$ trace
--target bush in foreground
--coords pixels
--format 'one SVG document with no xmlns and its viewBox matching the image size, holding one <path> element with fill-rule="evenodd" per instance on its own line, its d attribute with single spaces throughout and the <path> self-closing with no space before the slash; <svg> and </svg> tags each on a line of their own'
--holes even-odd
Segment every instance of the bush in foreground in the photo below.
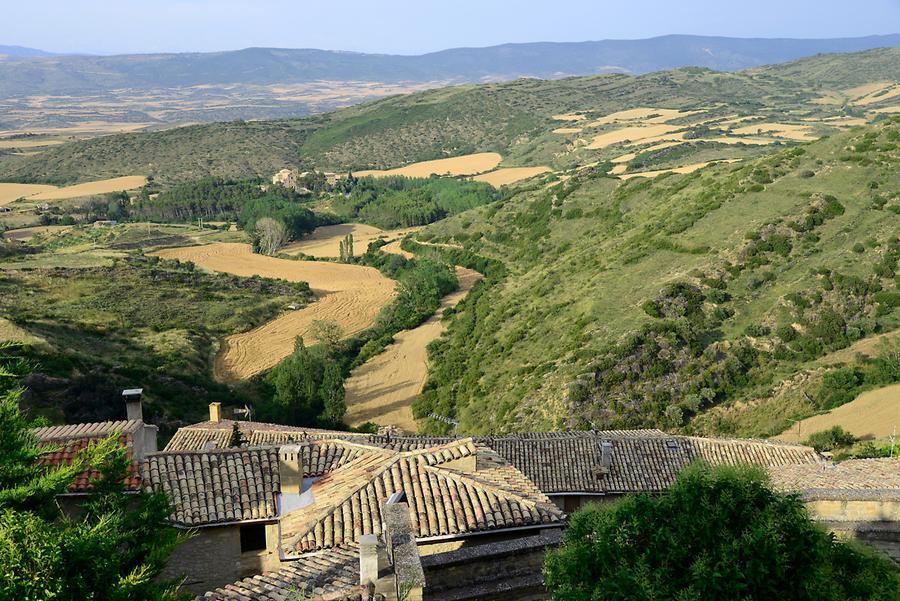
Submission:
<svg viewBox="0 0 900 601">
<path fill-rule="evenodd" d="M 613 506 L 590 506 L 574 514 L 562 548 L 546 556 L 545 583 L 555 599 L 562 601 L 601 600 L 650 600 L 717 601 L 726 599 L 767 601 L 772 599 L 822 601 L 900 599 L 900 576 L 888 561 L 836 539 L 811 520 L 798 496 L 774 493 L 764 471 L 746 468 L 709 468 L 698 464 L 682 472 L 669 492 L 657 497 L 646 495 L 628 497 Z"/>
</svg>

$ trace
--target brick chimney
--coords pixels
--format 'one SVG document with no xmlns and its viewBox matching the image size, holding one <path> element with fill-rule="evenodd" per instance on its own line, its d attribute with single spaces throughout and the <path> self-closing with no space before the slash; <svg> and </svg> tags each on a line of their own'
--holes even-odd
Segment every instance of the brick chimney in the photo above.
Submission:
<svg viewBox="0 0 900 601">
<path fill-rule="evenodd" d="M 126 418 L 129 420 L 136 420 L 143 421 L 142 410 L 142 389 L 137 388 L 123 390 L 122 394 L 126 407 Z"/>
<path fill-rule="evenodd" d="M 213 402 L 209 404 L 209 421 L 215 423 L 219 423 L 221 420 L 221 402 Z"/>
<path fill-rule="evenodd" d="M 301 464 L 302 450 L 302 445 L 283 445 L 279 451 L 279 472 L 281 493 L 298 495 L 301 493 L 304 474 Z"/>
</svg>

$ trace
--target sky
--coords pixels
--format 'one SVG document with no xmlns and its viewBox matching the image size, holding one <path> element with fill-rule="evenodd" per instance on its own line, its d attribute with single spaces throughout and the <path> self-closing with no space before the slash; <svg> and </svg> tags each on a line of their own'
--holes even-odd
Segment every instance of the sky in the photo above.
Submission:
<svg viewBox="0 0 900 601">
<path fill-rule="evenodd" d="M 416 54 L 462 46 L 485 46 L 513 42 L 637 39 L 675 33 L 743 37 L 849 37 L 900 32 L 900 0 L 743 0 L 502 0 L 249 0 L 0 0 L 0 45 L 20 45 L 56 52 L 114 53 L 230 50 L 254 46 L 322 49 L 401 54 Z"/>
</svg>

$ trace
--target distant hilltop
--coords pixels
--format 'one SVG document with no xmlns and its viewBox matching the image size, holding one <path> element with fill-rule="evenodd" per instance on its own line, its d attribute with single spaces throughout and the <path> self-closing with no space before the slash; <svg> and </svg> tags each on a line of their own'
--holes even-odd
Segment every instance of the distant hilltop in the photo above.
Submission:
<svg viewBox="0 0 900 601">
<path fill-rule="evenodd" d="M 0 53 L 14 59 L 0 62 L 0 97 L 42 94 L 76 94 L 100 92 L 122 88 L 149 89 L 217 84 L 248 84 L 259 85 L 293 84 L 317 81 L 357 81 L 410 84 L 441 81 L 458 83 L 508 80 L 524 77 L 553 78 L 614 72 L 637 74 L 693 66 L 722 71 L 733 71 L 792 60 L 823 53 L 853 52 L 900 45 L 900 35 L 829 39 L 757 39 L 672 35 L 640 40 L 612 40 L 565 43 L 544 42 L 502 45 L 482 48 L 459 48 L 415 56 L 372 54 L 305 49 L 250 48 L 236 51 L 201 53 L 143 54 L 107 56 L 68 55 L 51 58 L 43 51 L 13 46 L 0 46 Z"/>
</svg>

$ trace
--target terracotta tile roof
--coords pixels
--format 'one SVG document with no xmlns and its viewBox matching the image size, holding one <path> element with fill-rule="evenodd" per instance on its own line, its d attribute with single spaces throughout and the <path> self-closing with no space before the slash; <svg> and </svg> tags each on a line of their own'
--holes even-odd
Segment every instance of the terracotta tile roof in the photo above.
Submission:
<svg viewBox="0 0 900 601">
<path fill-rule="evenodd" d="M 603 492 L 610 494 L 663 491 L 671 485 L 679 471 L 696 460 L 705 461 L 712 465 L 754 465 L 765 467 L 802 464 L 821 465 L 824 460 L 813 448 L 759 440 L 742 440 L 710 439 L 680 436 L 641 438 L 609 439 L 612 446 L 611 464 L 608 474 L 598 474 L 599 454 L 593 470 Z"/>
<path fill-rule="evenodd" d="M 290 599 L 312 599 L 316 601 L 325 598 L 337 600 L 363 599 L 362 589 L 359 585 L 359 554 L 357 545 L 353 544 L 334 548 L 324 552 L 306 555 L 288 564 L 280 570 L 248 578 L 200 596 L 196 600 L 221 601 L 280 601 Z"/>
<path fill-rule="evenodd" d="M 115 431 L 121 434 L 133 434 L 145 424 L 139 420 L 125 420 L 121 421 L 111 421 L 96 423 L 89 423 L 51 426 L 33 429 L 33 432 L 40 442 L 57 441 L 75 439 L 104 438 Z"/>
<path fill-rule="evenodd" d="M 410 508 L 412 526 L 417 538 L 460 535 L 516 527 L 560 524 L 565 515 L 532 485 L 515 489 L 516 470 L 489 449 L 479 448 L 468 438 L 436 448 L 404 452 L 382 450 L 363 455 L 343 465 L 312 485 L 313 503 L 283 517 L 280 523 L 282 550 L 289 555 L 338 546 L 356 540 L 363 534 L 379 534 L 381 530 L 381 505 L 394 492 L 405 491 Z M 477 468 L 478 455 L 483 453 L 489 461 L 486 474 L 466 471 L 458 460 L 474 457 Z"/>
<path fill-rule="evenodd" d="M 157 453 L 148 455 L 143 462 L 142 471 L 146 486 L 151 489 L 164 491 L 168 496 L 174 509 L 171 519 L 174 524 L 182 526 L 198 526 L 248 520 L 273 519 L 277 518 L 276 494 L 280 491 L 277 448 L 257 449 L 230 449 L 205 452 L 169 453 Z"/>
<path fill-rule="evenodd" d="M 71 465 L 76 454 L 98 440 L 94 437 L 45 442 L 40 443 L 51 450 L 41 456 L 37 463 L 50 468 L 66 465 Z M 91 481 L 95 480 L 101 476 L 98 470 L 87 470 L 77 475 L 69 489 L 69 493 L 82 493 L 92 490 Z M 129 465 L 124 485 L 126 491 L 138 491 L 141 487 L 141 478 L 137 467 L 133 461 Z M 120 438 L 120 443 L 127 447 L 126 452 L 128 457 L 132 458 L 132 451 L 128 444 L 127 436 L 123 434 Z"/>
<path fill-rule="evenodd" d="M 366 438 L 366 434 L 288 426 L 258 422 L 239 421 L 239 427 L 249 446 L 278 445 L 291 442 L 320 439 L 357 439 Z M 226 448 L 230 440 L 233 420 L 222 420 L 218 422 L 203 422 L 178 429 L 165 448 L 166 451 L 196 451 L 209 450 L 211 442 L 214 448 Z"/>
<path fill-rule="evenodd" d="M 870 493 L 877 493 L 874 497 L 889 494 L 894 497 L 900 496 L 900 458 L 884 459 L 864 459 L 844 461 L 836 464 L 802 465 L 791 465 L 773 466 L 769 470 L 774 484 L 781 490 L 803 493 L 807 496 L 820 496 L 826 493 L 840 497 L 842 493 L 857 493 L 857 496 L 866 496 Z"/>
<path fill-rule="evenodd" d="M 134 432 L 143 427 L 143 422 L 137 420 L 51 426 L 32 430 L 38 440 L 39 445 L 48 451 L 39 458 L 38 463 L 49 468 L 65 465 L 71 465 L 77 453 L 85 449 L 91 444 L 114 433 L 119 433 L 120 444 L 125 447 L 128 458 L 132 457 Z M 78 475 L 68 490 L 72 493 L 82 493 L 92 490 L 90 482 L 101 476 L 97 470 L 88 470 Z M 125 482 L 125 490 L 136 491 L 142 486 L 138 467 L 132 462 L 129 467 Z"/>
</svg>

